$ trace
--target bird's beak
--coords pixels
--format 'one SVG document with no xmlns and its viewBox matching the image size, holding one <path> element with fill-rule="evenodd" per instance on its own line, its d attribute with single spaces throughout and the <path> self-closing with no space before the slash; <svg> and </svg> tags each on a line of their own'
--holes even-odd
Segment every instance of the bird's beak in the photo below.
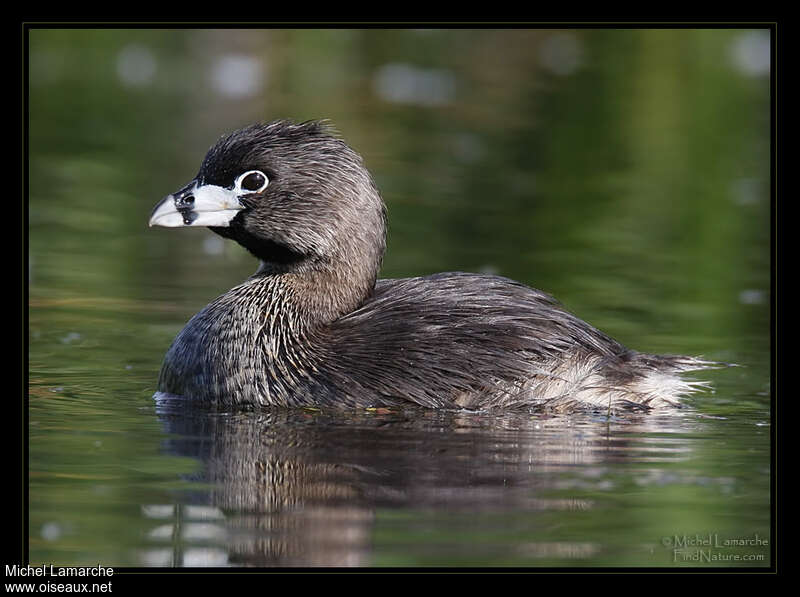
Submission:
<svg viewBox="0 0 800 597">
<path fill-rule="evenodd" d="M 196 180 L 194 180 L 175 193 L 168 195 L 154 207 L 149 222 L 149 226 L 179 227 L 184 226 L 199 226 L 228 227 L 237 214 L 244 208 L 233 190 L 213 185 L 202 185 Z"/>
</svg>

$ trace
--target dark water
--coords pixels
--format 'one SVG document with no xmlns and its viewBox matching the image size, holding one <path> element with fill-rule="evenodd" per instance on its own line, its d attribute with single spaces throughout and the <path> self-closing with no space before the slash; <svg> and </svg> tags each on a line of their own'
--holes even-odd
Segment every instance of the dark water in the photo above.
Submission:
<svg viewBox="0 0 800 597">
<path fill-rule="evenodd" d="M 31 564 L 146 566 L 763 566 L 770 565 L 770 489 L 769 32 L 764 30 L 79 30 L 30 30 L 28 403 L 30 555 Z M 454 270 L 497 272 L 553 293 L 574 312 L 633 348 L 654 352 L 694 354 L 743 365 L 707 374 L 716 391 L 692 397 L 680 412 L 622 418 L 445 412 L 317 410 L 211 413 L 153 399 L 160 361 L 172 338 L 194 312 L 254 271 L 256 264 L 244 251 L 203 230 L 151 230 L 145 225 L 154 203 L 192 178 L 208 145 L 231 128 L 274 117 L 329 118 L 369 165 L 389 207 L 390 228 L 384 278 Z"/>
</svg>

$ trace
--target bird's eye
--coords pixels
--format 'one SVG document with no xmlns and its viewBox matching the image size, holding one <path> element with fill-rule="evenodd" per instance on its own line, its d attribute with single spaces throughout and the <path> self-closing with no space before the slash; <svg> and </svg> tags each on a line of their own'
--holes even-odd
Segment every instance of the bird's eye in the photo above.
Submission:
<svg viewBox="0 0 800 597">
<path fill-rule="evenodd" d="M 237 177 L 235 184 L 236 187 L 244 191 L 251 192 L 259 192 L 268 186 L 269 180 L 265 174 L 257 170 L 253 170 L 244 173 Z"/>
</svg>

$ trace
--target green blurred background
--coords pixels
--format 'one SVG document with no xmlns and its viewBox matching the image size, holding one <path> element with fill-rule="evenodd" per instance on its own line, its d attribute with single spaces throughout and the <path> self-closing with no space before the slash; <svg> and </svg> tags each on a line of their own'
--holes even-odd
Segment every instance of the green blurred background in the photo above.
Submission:
<svg viewBox="0 0 800 597">
<path fill-rule="evenodd" d="M 389 237 L 382 277 L 412 276 L 446 270 L 487 271 L 515 278 L 557 296 L 571 310 L 631 347 L 646 351 L 697 354 L 748 365 L 717 380 L 723 391 L 702 404 L 705 412 L 756 412 L 759 422 L 769 415 L 770 31 L 756 28 L 612 29 L 312 29 L 33 28 L 29 29 L 29 356 L 31 552 L 39 559 L 81 560 L 99 536 L 135 534 L 123 512 L 144 493 L 180 486 L 176 474 L 196 469 L 196 462 L 160 453 L 161 428 L 149 409 L 162 356 L 182 324 L 208 301 L 254 272 L 257 263 L 242 249 L 204 230 L 147 229 L 147 219 L 155 202 L 193 178 L 208 147 L 223 133 L 259 120 L 326 118 L 365 159 L 389 208 Z M 108 507 L 109 491 L 118 507 L 95 517 L 93 539 L 67 540 L 101 501 Z M 767 466 L 768 446 L 762 437 L 756 470 Z"/>
<path fill-rule="evenodd" d="M 383 276 L 415 275 L 450 269 L 495 271 L 550 291 L 579 313 L 624 314 L 618 333 L 635 345 L 638 333 L 760 331 L 767 340 L 769 144 L 768 31 L 728 30 L 248 30 L 37 29 L 30 32 L 30 247 L 32 292 L 98 292 L 109 298 L 161 300 L 151 289 L 154 280 L 179 293 L 210 275 L 217 290 L 231 286 L 253 271 L 254 261 L 236 246 L 222 245 L 211 233 L 146 230 L 147 215 L 157 200 L 193 177 L 207 148 L 223 133 L 258 120 L 328 118 L 365 158 L 388 203 L 391 229 Z M 644 322 L 652 300 L 660 302 L 657 319 Z"/>
</svg>

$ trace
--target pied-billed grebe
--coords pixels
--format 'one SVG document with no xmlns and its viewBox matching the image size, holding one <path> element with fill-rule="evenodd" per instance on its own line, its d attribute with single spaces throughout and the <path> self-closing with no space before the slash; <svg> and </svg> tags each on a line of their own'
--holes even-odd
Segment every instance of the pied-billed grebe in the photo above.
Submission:
<svg viewBox="0 0 800 597">
<path fill-rule="evenodd" d="M 167 352 L 159 380 L 159 391 L 220 405 L 329 406 L 372 407 L 414 403 L 428 407 L 460 408 L 535 407 L 563 411 L 571 409 L 678 406 L 678 399 L 706 384 L 682 379 L 680 373 L 713 365 L 691 357 L 646 355 L 629 349 L 565 310 L 551 296 L 514 281 L 493 275 L 446 273 L 417 278 L 376 280 L 385 248 L 386 217 L 384 203 L 360 156 L 320 122 L 293 123 L 277 121 L 248 127 L 222 138 L 209 150 L 196 177 L 179 191 L 164 198 L 154 209 L 149 224 L 170 227 L 203 226 L 242 245 L 262 262 L 254 275 L 208 305 L 188 322 Z"/>
</svg>

